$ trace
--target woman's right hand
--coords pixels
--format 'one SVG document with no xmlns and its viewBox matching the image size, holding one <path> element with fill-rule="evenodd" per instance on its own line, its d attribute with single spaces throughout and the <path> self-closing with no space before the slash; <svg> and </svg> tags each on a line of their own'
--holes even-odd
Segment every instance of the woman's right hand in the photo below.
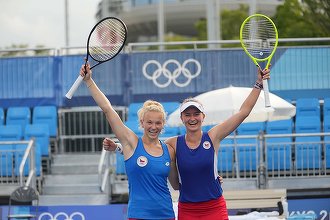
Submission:
<svg viewBox="0 0 330 220">
<path fill-rule="evenodd" d="M 87 61 L 87 63 L 82 65 L 80 70 L 80 74 L 83 78 L 84 76 L 84 80 L 87 81 L 90 79 L 91 79 L 92 72 L 90 68 L 90 65 Z"/>
<path fill-rule="evenodd" d="M 104 150 L 109 151 L 115 151 L 117 147 L 116 143 L 111 139 L 109 138 L 105 138 L 103 141 L 103 146 Z"/>
</svg>

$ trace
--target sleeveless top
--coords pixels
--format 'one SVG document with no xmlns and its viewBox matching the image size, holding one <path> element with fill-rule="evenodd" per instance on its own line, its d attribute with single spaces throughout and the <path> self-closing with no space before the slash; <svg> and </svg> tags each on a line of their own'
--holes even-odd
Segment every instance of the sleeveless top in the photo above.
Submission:
<svg viewBox="0 0 330 220">
<path fill-rule="evenodd" d="M 163 153 L 161 156 L 157 157 L 153 156 L 146 152 L 141 138 L 139 138 L 137 146 L 133 155 L 125 161 L 125 166 L 128 179 L 129 191 L 128 214 L 128 218 L 147 219 L 169 219 L 175 217 L 172 202 L 171 195 L 168 186 L 167 180 L 170 170 L 170 156 L 166 144 L 161 142 Z"/>
<path fill-rule="evenodd" d="M 187 145 L 185 139 L 185 135 L 178 136 L 177 140 L 176 151 L 176 155 L 177 165 L 179 174 L 180 190 L 179 202 L 201 202 L 208 201 L 214 199 L 218 199 L 222 194 L 222 190 L 220 182 L 218 177 L 217 164 L 217 160 L 213 145 L 211 139 L 207 133 L 203 133 L 201 141 L 199 145 L 196 149 L 190 149 Z"/>
</svg>

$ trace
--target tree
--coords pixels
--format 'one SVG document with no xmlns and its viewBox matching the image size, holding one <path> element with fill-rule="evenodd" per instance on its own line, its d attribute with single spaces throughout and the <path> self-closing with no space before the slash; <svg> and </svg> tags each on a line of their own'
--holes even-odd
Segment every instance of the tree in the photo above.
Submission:
<svg viewBox="0 0 330 220">
<path fill-rule="evenodd" d="M 221 39 L 226 40 L 232 40 L 236 39 L 237 40 L 239 39 L 239 35 L 240 27 L 245 18 L 248 16 L 248 6 L 246 5 L 241 4 L 238 10 L 222 10 L 221 12 L 220 21 Z M 207 23 L 206 19 L 200 19 L 197 23 L 196 21 L 195 27 L 197 30 L 198 34 L 197 39 L 200 40 L 207 40 Z M 222 47 L 235 47 L 240 46 L 237 44 L 235 45 L 222 45 Z"/>
<path fill-rule="evenodd" d="M 279 38 L 303 38 L 324 37 L 329 36 L 330 32 L 330 20 L 329 13 L 330 7 L 329 0 L 306 0 L 302 2 L 299 0 L 286 0 L 283 5 L 277 7 L 276 13 L 272 19 L 273 19 L 277 27 L 279 35 Z"/>
<path fill-rule="evenodd" d="M 320 36 L 329 37 L 330 35 L 330 0 L 304 0 L 302 9 L 303 7 L 304 14 L 307 18 L 307 19 L 311 20 L 313 24 L 319 31 Z"/>
<path fill-rule="evenodd" d="M 26 55 L 26 51 L 23 49 L 25 49 L 29 46 L 26 44 L 21 44 L 19 45 L 13 44 L 10 46 L 4 49 L 9 51 L 5 51 L 0 54 L 0 57 L 7 57 L 20 56 L 24 56 Z"/>
<path fill-rule="evenodd" d="M 239 39 L 240 26 L 248 15 L 249 9 L 247 5 L 243 5 L 241 4 L 238 10 L 223 10 L 221 13 L 220 23 L 221 29 L 221 38 L 224 40 L 230 40 Z"/>
</svg>

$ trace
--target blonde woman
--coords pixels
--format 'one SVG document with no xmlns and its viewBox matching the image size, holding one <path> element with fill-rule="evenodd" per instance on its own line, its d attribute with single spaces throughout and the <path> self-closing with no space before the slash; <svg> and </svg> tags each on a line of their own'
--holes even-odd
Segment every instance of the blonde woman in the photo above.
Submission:
<svg viewBox="0 0 330 220">
<path fill-rule="evenodd" d="M 159 135 L 164 128 L 166 115 L 163 106 L 158 102 L 151 100 L 146 101 L 143 106 L 138 112 L 139 121 L 140 125 L 144 132 L 142 137 L 138 137 L 133 131 L 126 127 L 106 97 L 99 89 L 91 77 L 92 73 L 88 64 L 86 68 L 83 64 L 80 70 L 80 75 L 84 77 L 84 80 L 94 100 L 104 113 L 110 126 L 122 145 L 122 151 L 124 156 L 126 172 L 128 176 L 129 190 L 128 215 L 128 219 L 132 220 L 145 219 L 158 219 L 175 220 L 175 215 L 173 209 L 171 195 L 167 183 L 168 177 L 173 188 L 178 188 L 178 184 L 175 161 L 175 156 L 173 148 L 169 147 L 163 142 L 159 140 Z"/>
</svg>

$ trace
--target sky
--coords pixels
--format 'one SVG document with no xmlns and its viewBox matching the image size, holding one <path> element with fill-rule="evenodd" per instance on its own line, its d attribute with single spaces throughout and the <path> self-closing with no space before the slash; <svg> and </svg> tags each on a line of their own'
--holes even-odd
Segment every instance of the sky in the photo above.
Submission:
<svg viewBox="0 0 330 220">
<path fill-rule="evenodd" d="M 65 0 L 0 0 L 1 9 L 0 18 L 0 48 L 4 49 L 13 45 L 27 44 L 29 48 L 33 48 L 39 45 L 49 48 L 60 48 L 66 46 L 65 37 Z M 97 22 L 95 16 L 98 4 L 101 0 L 67 0 L 68 2 L 69 46 L 76 47 L 85 47 L 89 33 L 92 28 Z"/>
</svg>

